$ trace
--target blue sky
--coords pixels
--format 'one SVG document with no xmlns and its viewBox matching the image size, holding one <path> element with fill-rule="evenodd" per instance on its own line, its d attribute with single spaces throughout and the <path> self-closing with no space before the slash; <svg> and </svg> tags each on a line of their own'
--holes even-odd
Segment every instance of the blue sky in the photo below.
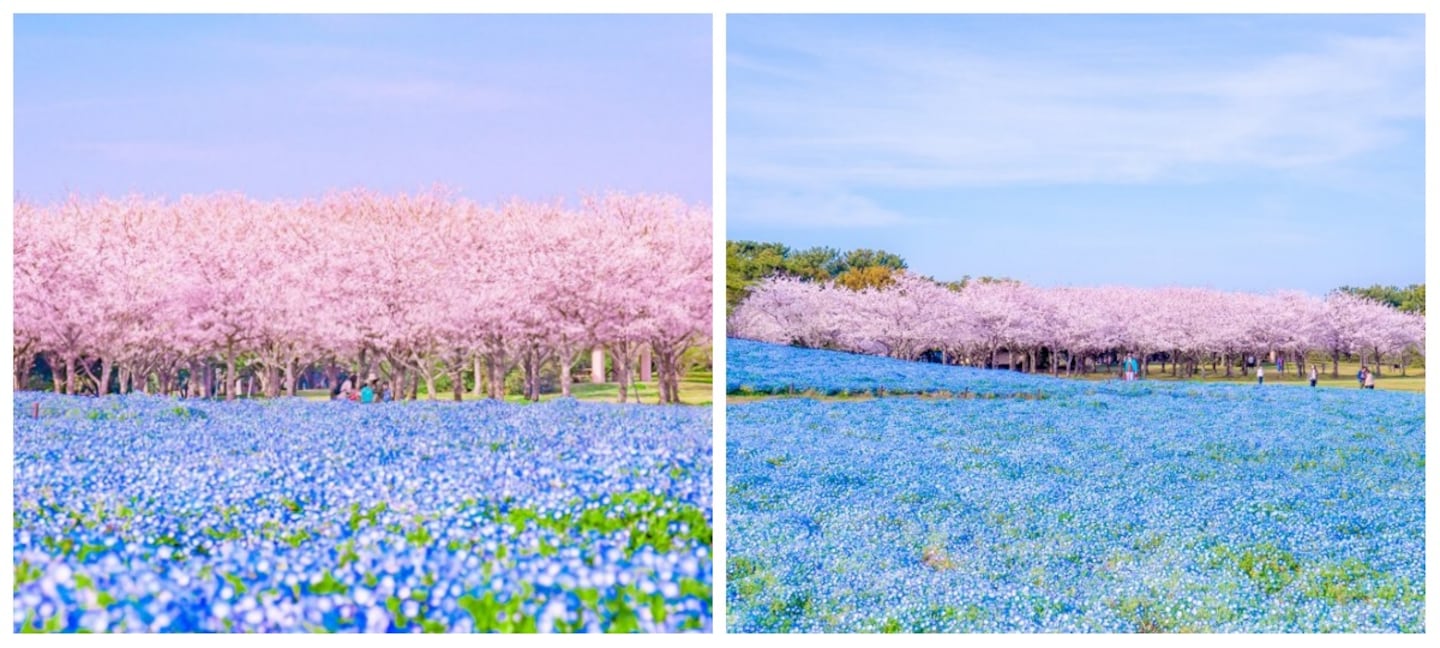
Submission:
<svg viewBox="0 0 1440 648">
<path fill-rule="evenodd" d="M 1296 288 L 1319 294 L 1338 286 L 1424 282 L 1424 24 L 1422 16 L 742 16 L 728 17 L 728 238 L 779 241 L 792 246 L 877 247 L 903 255 L 915 271 L 945 279 L 983 275 L 1006 276 L 1041 285 L 1184 285 L 1255 291 Z"/>
<path fill-rule="evenodd" d="M 152 195 L 240 191 L 259 198 L 311 196 L 359 186 L 390 192 L 415 191 L 439 183 L 485 203 L 513 197 L 575 201 L 583 194 L 611 190 L 674 193 L 691 202 L 711 203 L 712 177 L 711 17 L 707 16 L 20 16 L 15 17 L 15 172 L 18 197 L 53 202 L 72 192 L 88 196 L 136 192 Z"/>
</svg>

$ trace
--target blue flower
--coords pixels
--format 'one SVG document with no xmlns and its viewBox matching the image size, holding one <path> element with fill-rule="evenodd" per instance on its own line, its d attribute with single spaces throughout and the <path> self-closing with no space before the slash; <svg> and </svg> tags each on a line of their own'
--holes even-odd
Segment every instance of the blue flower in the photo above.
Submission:
<svg viewBox="0 0 1440 648">
<path fill-rule="evenodd" d="M 200 403 L 137 395 L 90 399 L 21 392 L 15 398 L 15 630 L 65 631 L 678 631 L 711 629 L 711 424 L 708 410 L 562 402 L 522 406 L 487 403 L 387 403 L 358 408 L 293 400 Z"/>
<path fill-rule="evenodd" d="M 727 626 L 730 631 L 1103 632 L 1423 632 L 1425 606 L 1424 395 L 1283 387 L 1257 392 L 1248 386 L 1183 383 L 1098 383 L 932 365 L 729 340 L 728 371 L 732 390 L 835 393 L 860 389 L 981 395 L 990 397 L 927 398 L 893 397 L 858 401 L 779 398 L 727 405 Z"/>
</svg>

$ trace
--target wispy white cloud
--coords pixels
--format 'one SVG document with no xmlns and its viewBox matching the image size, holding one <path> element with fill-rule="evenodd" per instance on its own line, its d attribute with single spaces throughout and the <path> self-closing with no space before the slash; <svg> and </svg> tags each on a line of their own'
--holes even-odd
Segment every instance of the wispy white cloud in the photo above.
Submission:
<svg viewBox="0 0 1440 648">
<path fill-rule="evenodd" d="M 757 224 L 775 227 L 810 228 L 814 227 L 837 228 L 868 228 L 893 226 L 908 222 L 907 218 L 897 212 L 883 207 L 867 198 L 842 191 L 821 189 L 792 191 L 780 190 L 768 190 L 752 191 L 731 186 L 727 211 L 730 222 L 740 224 Z"/>
<path fill-rule="evenodd" d="M 1143 63 L 1099 67 L 1062 58 L 1010 57 L 893 42 L 817 40 L 797 31 L 785 44 L 787 56 L 778 61 L 743 54 L 731 57 L 729 172 L 734 179 L 779 186 L 805 185 L 856 188 L 928 188 L 949 186 L 1184 181 L 1252 170 L 1324 169 L 1389 145 L 1423 120 L 1423 34 L 1330 39 L 1312 50 L 1214 65 L 1199 60 L 1181 67 Z"/>
</svg>

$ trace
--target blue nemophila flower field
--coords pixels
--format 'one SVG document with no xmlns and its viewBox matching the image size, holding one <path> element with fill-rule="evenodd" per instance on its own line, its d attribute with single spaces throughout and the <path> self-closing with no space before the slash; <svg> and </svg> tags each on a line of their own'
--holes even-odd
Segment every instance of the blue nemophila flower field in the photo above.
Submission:
<svg viewBox="0 0 1440 648">
<path fill-rule="evenodd" d="M 737 631 L 895 631 L 1270 632 L 1299 631 L 1419 632 L 1424 630 L 1424 399 L 1420 394 L 1274 386 L 1080 382 L 1025 376 L 1037 398 L 883 398 L 854 402 L 781 397 L 727 407 L 728 628 Z M 786 349 L 767 350 L 787 372 L 814 360 L 785 360 Z M 841 381 L 818 371 L 815 389 Z M 963 377 L 944 389 L 964 393 Z M 848 367 L 857 357 L 838 355 L 836 362 Z M 747 375 L 762 374 L 768 367 L 749 366 Z"/>
<path fill-rule="evenodd" d="M 815 392 L 823 395 L 946 392 L 954 394 L 985 395 L 1031 394 L 1052 382 L 1049 378 L 1014 372 L 951 366 L 835 351 L 799 348 L 731 338 L 727 342 L 727 392 L 734 394 L 785 394 L 803 392 Z"/>
<path fill-rule="evenodd" d="M 661 631 L 711 630 L 711 430 L 709 410 L 557 402 L 525 406 L 485 403 L 311 403 L 292 400 L 224 403 L 132 396 L 91 399 L 23 393 L 15 399 L 15 630 L 20 631 Z"/>
</svg>

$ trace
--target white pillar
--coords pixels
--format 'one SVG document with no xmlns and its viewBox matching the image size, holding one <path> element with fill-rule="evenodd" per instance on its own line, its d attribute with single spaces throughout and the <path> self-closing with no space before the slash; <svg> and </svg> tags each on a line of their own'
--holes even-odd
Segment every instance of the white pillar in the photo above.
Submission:
<svg viewBox="0 0 1440 648">
<path fill-rule="evenodd" d="M 592 350 L 591 365 L 591 382 L 596 383 L 601 383 L 605 382 L 605 353 L 603 347 L 596 347 Z"/>
</svg>

